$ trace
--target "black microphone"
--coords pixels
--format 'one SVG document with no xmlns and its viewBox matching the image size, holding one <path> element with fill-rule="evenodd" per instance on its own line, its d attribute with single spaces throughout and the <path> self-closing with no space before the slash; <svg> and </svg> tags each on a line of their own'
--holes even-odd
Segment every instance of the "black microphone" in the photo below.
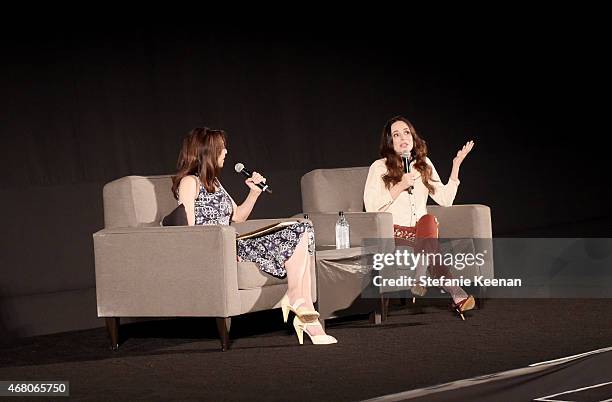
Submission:
<svg viewBox="0 0 612 402">
<path fill-rule="evenodd" d="M 401 157 L 402 157 L 404 168 L 404 173 L 409 173 L 410 171 L 410 154 L 408 151 L 404 151 Z M 410 186 L 407 190 L 409 194 L 412 194 L 413 186 Z"/>
<path fill-rule="evenodd" d="M 249 178 L 252 177 L 252 172 L 246 169 L 242 163 L 237 163 L 235 166 L 235 170 L 237 173 L 241 173 L 245 176 Z M 261 189 L 266 192 L 270 194 L 272 193 L 272 191 L 266 183 L 262 182 L 263 183 L 259 183 L 255 184 Z"/>
</svg>

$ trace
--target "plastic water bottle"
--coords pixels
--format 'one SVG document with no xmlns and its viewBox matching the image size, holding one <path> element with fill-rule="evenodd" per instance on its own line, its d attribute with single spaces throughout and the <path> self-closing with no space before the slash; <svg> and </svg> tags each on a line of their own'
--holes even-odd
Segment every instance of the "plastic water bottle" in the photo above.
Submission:
<svg viewBox="0 0 612 402">
<path fill-rule="evenodd" d="M 345 249 L 350 247 L 349 228 L 349 224 L 344 215 L 344 211 L 340 211 L 338 220 L 335 227 L 336 239 L 336 249 Z"/>
</svg>

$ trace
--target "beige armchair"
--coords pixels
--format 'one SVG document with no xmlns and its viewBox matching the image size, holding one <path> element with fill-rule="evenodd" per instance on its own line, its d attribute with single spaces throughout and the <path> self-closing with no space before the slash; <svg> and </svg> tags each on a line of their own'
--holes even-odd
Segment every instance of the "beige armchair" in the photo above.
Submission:
<svg viewBox="0 0 612 402">
<path fill-rule="evenodd" d="M 307 213 L 314 226 L 318 244 L 335 244 L 335 225 L 339 211 L 344 211 L 350 225 L 350 246 L 360 246 L 363 239 L 373 238 L 393 238 L 393 223 L 391 214 L 383 212 L 364 212 L 363 194 L 369 167 L 350 167 L 352 168 L 318 169 L 309 172 L 301 178 L 302 210 Z M 490 207 L 483 205 L 456 205 L 447 207 L 427 205 L 428 212 L 436 216 L 440 222 L 439 235 L 440 239 L 468 239 L 475 252 L 485 251 L 485 264 L 481 267 L 475 267 L 464 271 L 465 276 L 482 275 L 486 278 L 493 278 L 492 228 L 491 224 Z M 383 320 L 386 309 L 382 308 Z M 481 297 L 486 289 L 481 289 Z"/>
<path fill-rule="evenodd" d="M 103 191 L 105 228 L 93 234 L 98 317 L 105 317 L 112 348 L 117 349 L 119 345 L 119 321 L 121 317 L 215 317 L 223 351 L 228 349 L 231 318 L 245 313 L 278 308 L 287 288 L 286 279 L 278 279 L 264 273 L 252 262 L 237 262 L 235 232 L 243 233 L 284 219 L 254 220 L 228 226 L 186 226 L 160 227 L 159 221 L 178 205 L 171 193 L 171 176 L 127 176 L 106 184 Z M 316 301 L 316 281 L 313 280 L 312 291 Z M 311 270 L 314 278 L 314 258 Z"/>
</svg>

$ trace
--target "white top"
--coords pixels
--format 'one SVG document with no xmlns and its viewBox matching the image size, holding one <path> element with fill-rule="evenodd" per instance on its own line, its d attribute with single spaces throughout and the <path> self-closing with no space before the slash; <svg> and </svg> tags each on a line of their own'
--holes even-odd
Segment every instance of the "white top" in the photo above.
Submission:
<svg viewBox="0 0 612 402">
<path fill-rule="evenodd" d="M 426 162 L 432 169 L 432 174 L 429 183 L 435 188 L 435 193 L 431 195 L 423 183 L 419 172 L 414 169 L 414 161 L 410 162 L 411 172 L 417 172 L 417 177 L 411 194 L 404 190 L 394 201 L 381 176 L 387 173 L 385 158 L 374 161 L 370 167 L 364 191 L 364 204 L 367 212 L 392 212 L 394 225 L 415 226 L 418 220 L 427 213 L 426 206 L 428 195 L 441 206 L 452 206 L 460 181 L 451 179 L 447 184 L 442 184 L 439 176 L 430 159 L 426 157 Z"/>
</svg>

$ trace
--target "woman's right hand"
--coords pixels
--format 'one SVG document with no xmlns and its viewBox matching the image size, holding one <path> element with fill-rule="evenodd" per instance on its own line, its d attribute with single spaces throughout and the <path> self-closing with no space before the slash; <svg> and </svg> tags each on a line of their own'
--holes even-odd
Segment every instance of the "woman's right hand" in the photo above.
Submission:
<svg viewBox="0 0 612 402">
<path fill-rule="evenodd" d="M 414 187 L 415 181 L 415 180 L 412 173 L 404 173 L 402 177 L 402 179 L 398 184 L 402 187 L 399 187 L 403 190 L 406 190 L 411 187 Z"/>
<path fill-rule="evenodd" d="M 245 180 L 245 184 L 250 188 L 250 190 L 256 194 L 260 194 L 262 193 L 262 189 L 257 186 L 257 184 L 266 182 L 266 178 L 256 172 L 253 172 L 251 177 Z"/>
</svg>

